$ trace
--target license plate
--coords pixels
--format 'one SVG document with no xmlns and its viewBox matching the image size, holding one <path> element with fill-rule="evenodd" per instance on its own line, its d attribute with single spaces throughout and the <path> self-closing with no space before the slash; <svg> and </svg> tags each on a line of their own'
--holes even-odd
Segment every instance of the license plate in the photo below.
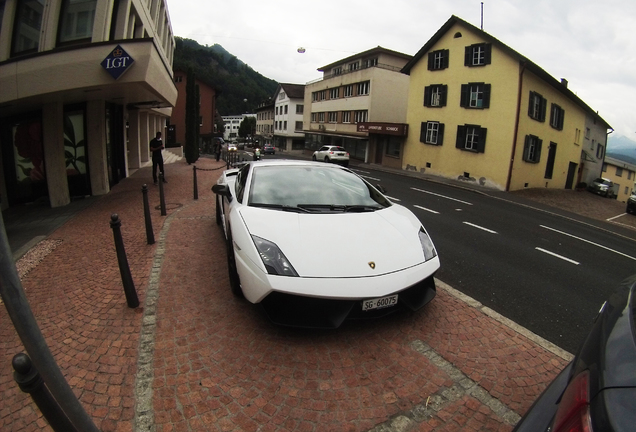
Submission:
<svg viewBox="0 0 636 432">
<path fill-rule="evenodd" d="M 395 306 L 398 300 L 398 294 L 375 299 L 364 300 L 362 306 L 362 310 L 365 311 L 369 310 L 385 308 Z"/>
</svg>

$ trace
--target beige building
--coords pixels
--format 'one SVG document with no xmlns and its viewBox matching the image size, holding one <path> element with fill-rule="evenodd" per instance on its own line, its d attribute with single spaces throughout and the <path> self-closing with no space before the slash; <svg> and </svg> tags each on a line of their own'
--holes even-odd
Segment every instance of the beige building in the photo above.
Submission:
<svg viewBox="0 0 636 432">
<path fill-rule="evenodd" d="M 317 69 L 324 74 L 321 79 L 309 83 L 305 86 L 303 127 L 306 137 L 305 149 L 312 152 L 324 145 L 339 145 L 345 147 L 352 157 L 368 162 L 401 168 L 404 140 L 408 130 L 406 126 L 406 106 L 409 84 L 409 77 L 399 72 L 412 57 L 408 55 L 386 49 L 381 47 L 377 47 L 340 60 Z"/>
<path fill-rule="evenodd" d="M 148 143 L 158 130 L 165 133 L 166 122 L 177 99 L 177 90 L 173 81 L 172 64 L 175 45 L 166 0 L 87 0 L 79 2 L 64 0 L 30 1 L 6 0 L 0 3 L 0 183 L 3 208 L 30 202 L 48 202 L 53 207 L 66 205 L 74 198 L 108 193 L 111 187 L 150 159 Z"/>
<path fill-rule="evenodd" d="M 582 181 L 589 181 L 600 174 L 609 125 L 569 89 L 565 79 L 557 80 L 537 65 L 487 33 L 453 15 L 421 49 L 402 71 L 410 76 L 407 121 L 410 130 L 404 150 L 402 168 L 470 181 L 502 190 L 516 190 L 526 188 L 572 188 Z"/>
<path fill-rule="evenodd" d="M 613 189 L 618 201 L 626 203 L 628 198 L 635 191 L 636 173 L 636 165 L 628 163 L 624 161 L 606 156 L 603 166 L 602 173 L 599 177 L 607 178 L 614 183 Z"/>
<path fill-rule="evenodd" d="M 260 104 L 255 111 L 257 116 L 255 137 L 258 141 L 261 148 L 266 144 L 273 144 L 274 123 L 275 111 L 275 105 L 271 98 L 268 102 Z"/>
</svg>

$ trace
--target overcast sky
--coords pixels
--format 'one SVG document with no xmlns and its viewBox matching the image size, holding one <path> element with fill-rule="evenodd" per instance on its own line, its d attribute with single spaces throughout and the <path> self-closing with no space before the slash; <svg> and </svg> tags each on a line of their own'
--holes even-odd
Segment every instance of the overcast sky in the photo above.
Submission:
<svg viewBox="0 0 636 432">
<path fill-rule="evenodd" d="M 231 1 L 167 0 L 174 35 L 192 39 L 203 45 L 219 44 L 262 75 L 282 83 L 305 84 L 322 76 L 316 69 L 351 55 L 379 46 L 413 56 L 453 14 L 477 27 L 481 26 L 481 0 L 322 0 L 318 2 L 299 0 L 235 0 Z M 483 30 L 537 64 L 557 79 L 566 78 L 569 82 L 568 87 L 615 129 L 614 134 L 636 139 L 636 0 L 484 0 L 483 5 Z M 303 54 L 296 52 L 300 46 L 306 49 Z"/>
</svg>

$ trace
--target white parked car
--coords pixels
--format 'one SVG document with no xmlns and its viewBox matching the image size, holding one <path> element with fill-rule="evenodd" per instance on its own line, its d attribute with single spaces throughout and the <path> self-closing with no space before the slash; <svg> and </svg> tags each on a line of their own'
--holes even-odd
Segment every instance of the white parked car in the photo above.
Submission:
<svg viewBox="0 0 636 432">
<path fill-rule="evenodd" d="M 243 167 L 226 170 L 212 189 L 216 196 L 216 220 L 225 232 L 230 286 L 235 295 L 245 297 L 249 302 L 262 305 L 269 318 L 276 324 L 302 327 L 336 328 L 347 318 L 377 317 L 402 308 L 417 310 L 433 299 L 436 292 L 433 276 L 440 266 L 436 250 L 427 232 L 415 215 L 405 207 L 392 203 L 373 186 L 346 168 L 307 161 L 277 160 L 264 160 L 246 163 Z"/>
<path fill-rule="evenodd" d="M 341 164 L 346 167 L 349 163 L 350 156 L 348 152 L 342 147 L 333 145 L 327 145 L 322 147 L 313 153 L 312 158 L 313 161 L 323 161 L 328 163 L 333 162 Z"/>
</svg>

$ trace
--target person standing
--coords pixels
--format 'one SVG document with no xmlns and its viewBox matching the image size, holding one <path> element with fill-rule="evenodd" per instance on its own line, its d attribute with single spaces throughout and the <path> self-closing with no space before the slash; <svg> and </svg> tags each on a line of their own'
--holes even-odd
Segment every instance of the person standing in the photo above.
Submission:
<svg viewBox="0 0 636 432">
<path fill-rule="evenodd" d="M 164 183 L 168 183 L 165 178 L 164 167 L 162 152 L 164 148 L 161 137 L 163 133 L 157 132 L 155 137 L 150 142 L 150 149 L 152 153 L 152 163 L 153 167 L 152 170 L 153 182 L 156 186 L 158 184 L 157 173 L 157 166 L 159 169 Z"/>
</svg>

